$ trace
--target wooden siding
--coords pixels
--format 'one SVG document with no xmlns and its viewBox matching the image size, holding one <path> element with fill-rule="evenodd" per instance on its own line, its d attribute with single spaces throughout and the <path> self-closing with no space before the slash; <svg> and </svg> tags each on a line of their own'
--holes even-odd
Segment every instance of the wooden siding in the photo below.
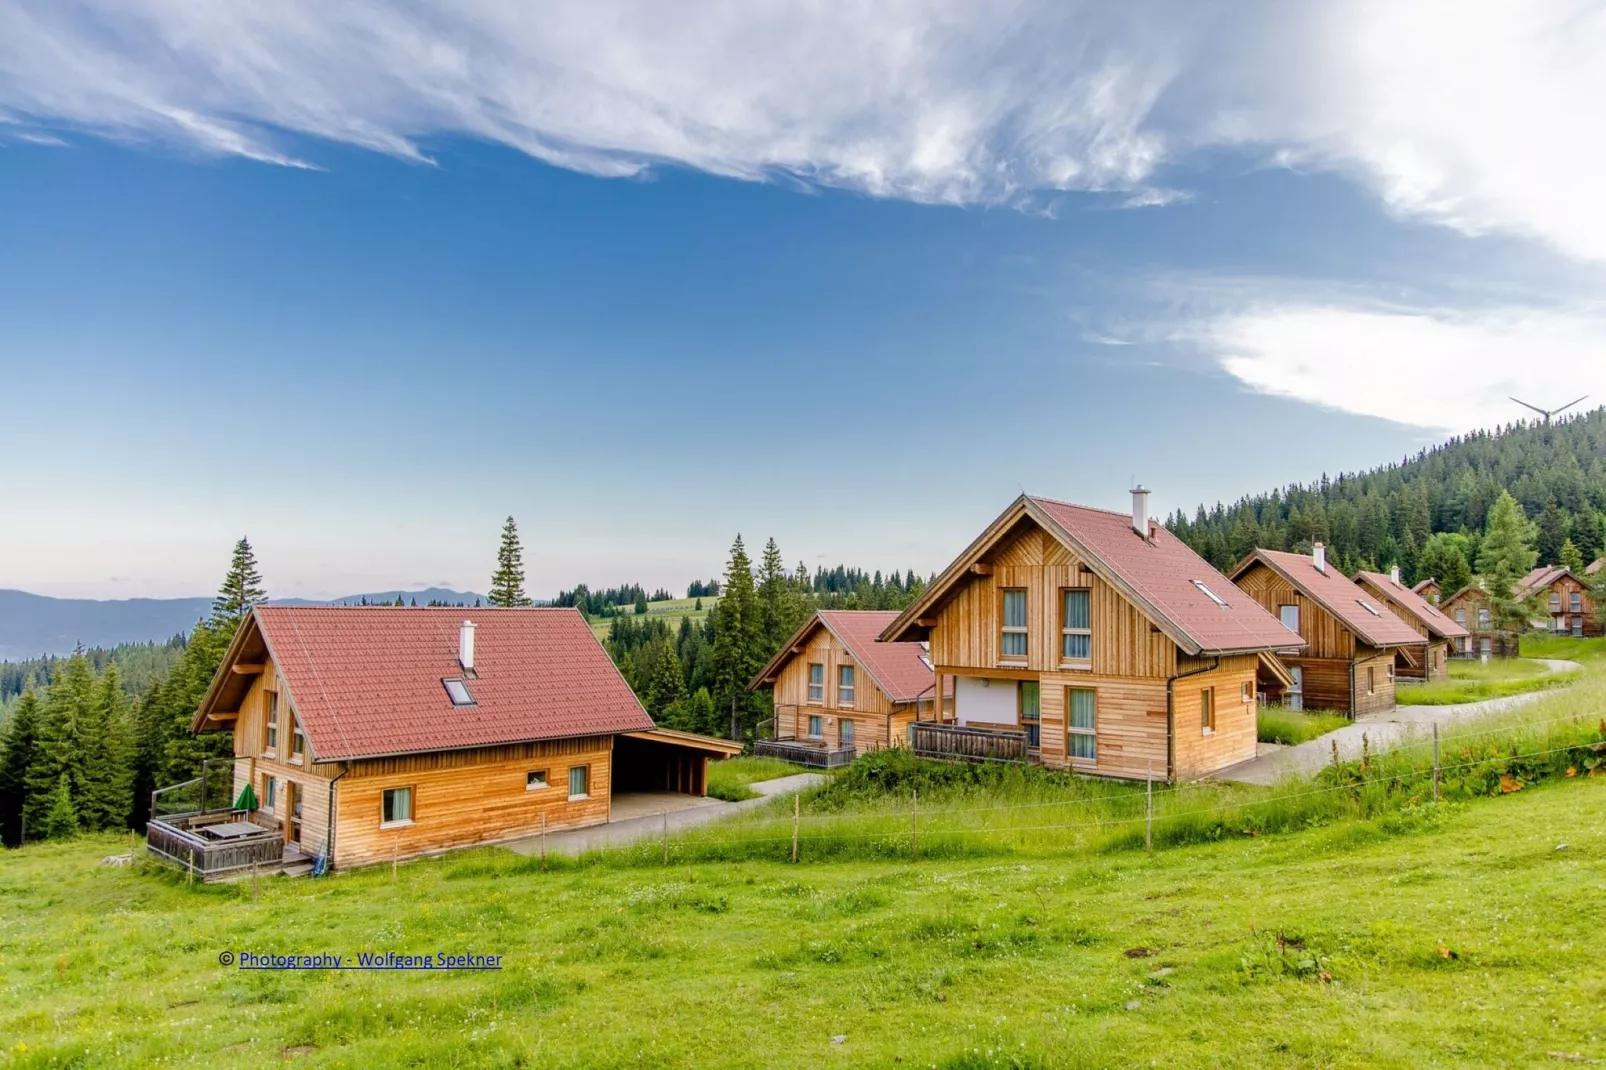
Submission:
<svg viewBox="0 0 1606 1070">
<path fill-rule="evenodd" d="M 242 701 L 234 732 L 234 798 L 249 781 L 262 808 L 257 812 L 270 814 L 288 829 L 291 818 L 290 788 L 293 784 L 302 801 L 302 816 L 298 843 L 308 854 L 317 854 L 326 847 L 329 834 L 330 783 L 345 767 L 340 763 L 315 764 L 310 753 L 297 763 L 289 757 L 295 713 L 280 678 L 269 660 L 263 673 L 254 677 Z M 269 753 L 265 748 L 269 692 L 279 694 L 278 750 Z M 266 806 L 265 778 L 272 776 L 277 781 L 274 806 Z"/>
<path fill-rule="evenodd" d="M 1256 692 L 1257 656 L 1222 657 L 1220 666 L 1211 671 L 1177 679 L 1173 685 L 1174 753 L 1177 781 L 1194 779 L 1256 757 L 1258 731 Z M 1202 691 L 1214 691 L 1215 730 L 1206 734 L 1202 722 Z"/>
<path fill-rule="evenodd" d="M 1052 672 L 1039 675 L 1041 760 L 1045 766 L 1071 769 L 1098 775 L 1142 780 L 1151 773 L 1157 781 L 1167 778 L 1166 689 L 1164 681 L 1095 675 L 1078 672 Z M 1067 738 L 1067 690 L 1073 688 L 1089 688 L 1095 692 L 1096 761 L 1091 763 L 1069 758 Z"/>
<path fill-rule="evenodd" d="M 861 751 L 892 745 L 907 745 L 907 724 L 917 718 L 915 704 L 891 702 L 867 671 L 829 630 L 821 625 L 805 642 L 801 653 L 793 653 L 777 672 L 773 693 L 776 737 L 808 738 L 808 717 L 813 714 L 823 717 L 822 739 L 834 747 L 839 742 L 841 720 L 854 721 L 855 745 Z M 854 702 L 850 708 L 838 705 L 838 670 L 841 665 L 855 666 Z M 825 689 L 822 703 L 808 702 L 808 666 L 812 663 L 824 665 Z M 919 718 L 930 719 L 935 715 L 930 700 L 919 703 Z"/>
<path fill-rule="evenodd" d="M 1336 617 L 1318 603 L 1297 591 L 1289 581 L 1263 563 L 1257 561 L 1234 583 L 1276 617 L 1280 617 L 1280 606 L 1298 605 L 1300 614 L 1300 634 L 1307 644 L 1294 659 L 1350 659 L 1355 655 L 1356 643 L 1353 633 Z"/>
<path fill-rule="evenodd" d="M 1581 626 L 1581 635 L 1587 637 L 1597 637 L 1602 635 L 1602 626 L 1596 615 L 1594 603 L 1589 588 L 1572 575 L 1568 574 L 1560 577 L 1539 592 L 1539 601 L 1545 607 L 1544 628 L 1554 634 L 1571 635 L 1575 620 Z M 1574 613 L 1571 608 L 1571 596 L 1576 593 L 1580 596 L 1580 612 Z M 1551 594 L 1557 595 L 1559 608 L 1553 612 L 1548 608 Z"/>
<path fill-rule="evenodd" d="M 343 866 L 385 861 L 396 855 L 403 858 L 476 844 L 496 842 L 540 833 L 544 813 L 549 831 L 605 823 L 610 811 L 612 736 L 597 736 L 455 752 L 443 752 L 351 762 L 348 774 L 336 786 L 337 825 L 334 863 Z M 381 828 L 383 791 L 395 787 L 412 787 L 412 824 L 392 828 Z M 579 764 L 589 767 L 588 798 L 572 801 L 568 797 L 569 769 Z M 548 787 L 527 791 L 527 773 L 545 768 Z"/>
<path fill-rule="evenodd" d="M 1085 671 L 1090 676 L 1119 676 L 1163 679 L 1176 671 L 1176 645 L 1116 589 L 1086 570 L 1069 550 L 1028 520 L 990 556 L 991 574 L 972 575 L 939 610 L 931 638 L 932 660 L 939 665 L 970 667 L 1018 667 L 1040 672 Z M 1071 669 L 1061 662 L 1062 589 L 1089 588 L 1092 658 L 1087 670 Z M 1001 592 L 1007 588 L 1023 588 L 1027 591 L 1028 651 L 1026 658 L 1005 660 L 1000 656 Z"/>
<path fill-rule="evenodd" d="M 860 752 L 878 749 L 885 746 L 908 746 L 907 726 L 915 720 L 934 720 L 931 702 L 923 702 L 919 704 L 918 717 L 915 704 L 892 704 L 885 714 L 869 714 L 857 709 L 843 709 L 826 706 L 775 706 L 775 738 L 809 739 L 808 718 L 815 714 L 822 718 L 822 734 L 817 738 L 831 746 L 841 745 L 841 723 L 848 719 L 854 723 L 854 744 Z"/>
<path fill-rule="evenodd" d="M 1355 661 L 1355 693 L 1353 711 L 1356 715 L 1393 711 L 1397 705 L 1395 680 L 1393 674 L 1395 656 L 1393 649 L 1384 651 L 1371 651 L 1369 656 L 1359 656 Z M 1369 671 L 1374 675 L 1374 689 L 1369 692 L 1367 688 L 1367 676 Z"/>
<path fill-rule="evenodd" d="M 1392 600 L 1387 591 L 1381 589 L 1365 578 L 1359 578 L 1356 582 L 1365 591 L 1379 601 L 1397 617 L 1426 639 L 1430 634 L 1427 626 L 1416 614 Z"/>
</svg>

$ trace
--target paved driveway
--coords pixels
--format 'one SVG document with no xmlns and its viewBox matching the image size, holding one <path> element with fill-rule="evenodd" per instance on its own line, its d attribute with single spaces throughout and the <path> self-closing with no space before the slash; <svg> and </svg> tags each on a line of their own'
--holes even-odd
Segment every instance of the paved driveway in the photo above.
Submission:
<svg viewBox="0 0 1606 1070">
<path fill-rule="evenodd" d="M 1360 717 L 1352 724 L 1292 748 L 1262 744 L 1256 758 L 1215 774 L 1214 779 L 1257 785 L 1270 786 L 1289 776 L 1310 776 L 1332 761 L 1332 745 L 1336 740 L 1342 760 L 1356 760 L 1362 755 L 1363 739 L 1373 752 L 1389 749 L 1411 739 L 1429 734 L 1434 723 L 1447 724 L 1531 703 L 1552 692 L 1538 691 L 1514 696 L 1453 705 L 1427 706 L 1402 706 L 1388 713 Z M 1534 659 L 1544 661 L 1550 673 L 1576 670 L 1581 667 L 1577 662 L 1557 659 Z"/>
</svg>

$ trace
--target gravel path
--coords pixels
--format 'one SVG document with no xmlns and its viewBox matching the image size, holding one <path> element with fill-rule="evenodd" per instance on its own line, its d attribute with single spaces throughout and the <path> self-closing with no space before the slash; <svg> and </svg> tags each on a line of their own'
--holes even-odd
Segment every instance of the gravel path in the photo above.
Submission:
<svg viewBox="0 0 1606 1070">
<path fill-rule="evenodd" d="M 824 782 L 825 776 L 815 773 L 802 773 L 748 785 L 760 797 L 735 803 L 708 799 L 705 804 L 662 813 L 656 813 L 584 828 L 552 833 L 546 837 L 546 849 L 550 854 L 574 856 L 590 851 L 661 838 L 666 820 L 670 833 L 706 824 L 764 804 L 769 798 L 795 793 Z M 521 854 L 533 857 L 541 851 L 541 837 L 535 836 L 511 842 L 506 846 Z"/>
<path fill-rule="evenodd" d="M 1290 747 L 1262 744 L 1256 758 L 1215 774 L 1215 779 L 1268 787 L 1289 776 L 1309 776 L 1332 762 L 1332 746 L 1336 740 L 1342 760 L 1359 759 L 1364 739 L 1373 752 L 1390 749 L 1420 733 L 1431 732 L 1431 724 L 1447 724 L 1531 703 L 1552 692 L 1538 691 L 1511 696 L 1454 705 L 1400 706 L 1388 713 L 1359 717 L 1351 724 L 1303 744 Z M 1550 674 L 1581 669 L 1579 662 L 1559 659 L 1533 659 L 1544 662 Z"/>
</svg>

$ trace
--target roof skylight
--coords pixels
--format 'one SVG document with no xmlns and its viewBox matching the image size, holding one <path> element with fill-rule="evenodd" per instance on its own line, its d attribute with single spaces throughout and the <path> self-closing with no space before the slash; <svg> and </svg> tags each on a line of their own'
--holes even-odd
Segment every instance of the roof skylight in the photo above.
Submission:
<svg viewBox="0 0 1606 1070">
<path fill-rule="evenodd" d="M 1199 580 L 1193 580 L 1192 583 L 1211 600 L 1219 606 L 1225 608 L 1229 605 L 1226 601 L 1203 582 Z"/>
<path fill-rule="evenodd" d="M 445 678 L 442 682 L 454 706 L 464 706 L 475 705 L 476 701 L 468 689 L 465 681 L 460 678 Z"/>
<path fill-rule="evenodd" d="M 1355 600 L 1361 607 L 1374 616 L 1381 616 L 1380 610 L 1362 599 Z"/>
</svg>

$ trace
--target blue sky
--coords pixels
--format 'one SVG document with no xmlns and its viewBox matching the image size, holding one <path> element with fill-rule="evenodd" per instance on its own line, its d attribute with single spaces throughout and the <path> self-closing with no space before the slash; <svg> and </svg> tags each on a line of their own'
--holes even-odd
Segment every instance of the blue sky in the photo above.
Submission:
<svg viewBox="0 0 1606 1070">
<path fill-rule="evenodd" d="M 867 13 L 700 7 L 670 26 L 650 7 L 556 4 L 539 25 L 490 2 L 428 15 L 386 4 L 192 12 L 142 1 L 123 6 L 23 3 L 0 13 L 0 357 L 9 397 L 0 420 L 7 493 L 0 539 L 0 586 L 95 598 L 204 593 L 216 583 L 234 537 L 250 534 L 273 593 L 314 597 L 398 586 L 484 587 L 501 517 L 520 519 L 534 592 L 629 581 L 673 587 L 719 571 L 732 534 L 777 539 L 790 561 L 934 570 L 1021 490 L 1120 509 L 1132 477 L 1153 486 L 1159 512 L 1385 462 L 1450 433 L 1515 417 L 1507 392 L 1553 404 L 1606 389 L 1601 306 L 1606 217 L 1582 175 L 1599 160 L 1604 25 L 1586 9 L 1432 19 L 1434 5 L 1333 4 L 1319 19 L 1272 8 L 1230 22 L 1148 4 L 1140 20 L 1071 5 L 1011 5 L 1001 23 L 967 7 L 915 3 Z"/>
</svg>

